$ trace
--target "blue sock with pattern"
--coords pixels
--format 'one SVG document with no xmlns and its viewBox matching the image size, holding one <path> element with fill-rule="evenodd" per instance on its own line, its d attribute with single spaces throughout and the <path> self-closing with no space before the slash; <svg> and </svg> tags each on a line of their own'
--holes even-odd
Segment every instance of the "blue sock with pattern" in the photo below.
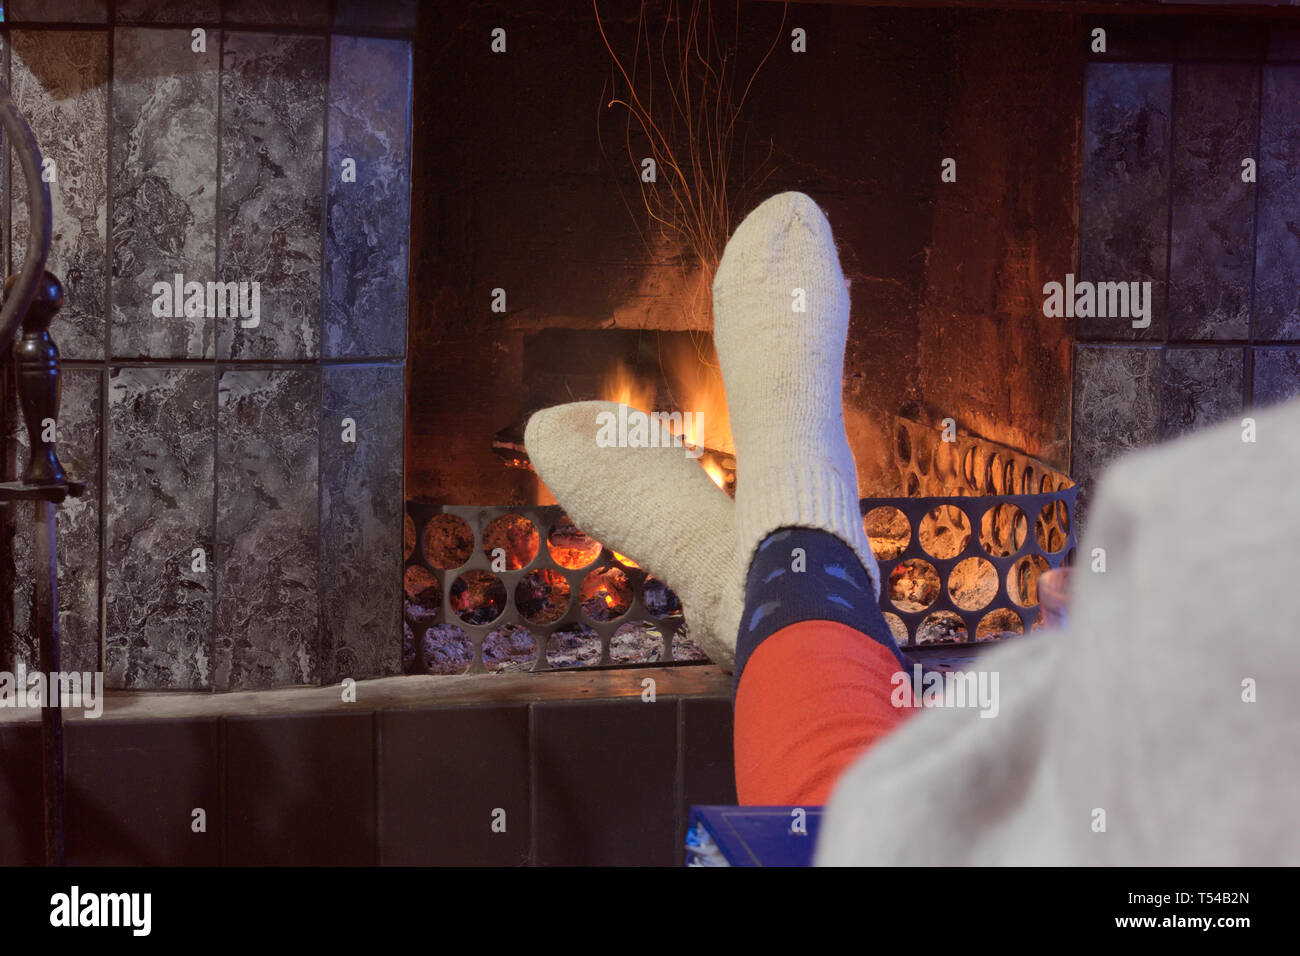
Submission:
<svg viewBox="0 0 1300 956">
<path fill-rule="evenodd" d="M 853 549 L 835 535 L 822 530 L 800 527 L 785 527 L 770 533 L 755 551 L 747 575 L 744 609 L 737 639 L 733 693 L 749 657 L 766 638 L 788 626 L 810 620 L 832 621 L 851 627 L 890 650 L 903 670 L 911 675 L 913 664 L 900 650 L 879 607 L 872 583 Z"/>
</svg>

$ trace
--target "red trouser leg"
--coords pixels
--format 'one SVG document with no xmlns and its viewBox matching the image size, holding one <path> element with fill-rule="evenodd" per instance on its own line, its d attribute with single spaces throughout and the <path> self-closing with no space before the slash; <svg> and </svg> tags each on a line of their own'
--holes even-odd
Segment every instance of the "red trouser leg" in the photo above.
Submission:
<svg viewBox="0 0 1300 956">
<path fill-rule="evenodd" d="M 738 798 L 742 805 L 823 805 L 840 774 L 865 750 L 903 721 L 911 709 L 893 707 L 890 697 L 900 665 L 891 652 L 862 633 L 843 624 L 813 620 L 786 627 L 763 640 L 744 666 L 735 700 L 734 750 Z"/>
</svg>

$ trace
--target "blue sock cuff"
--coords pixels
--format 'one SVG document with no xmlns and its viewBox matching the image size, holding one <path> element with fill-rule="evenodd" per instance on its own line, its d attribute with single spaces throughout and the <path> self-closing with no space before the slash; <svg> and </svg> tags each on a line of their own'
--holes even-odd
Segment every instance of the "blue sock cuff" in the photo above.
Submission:
<svg viewBox="0 0 1300 956">
<path fill-rule="evenodd" d="M 910 670 L 912 664 L 900 651 L 880 609 L 872 581 L 853 550 L 837 536 L 819 529 L 793 527 L 779 529 L 766 537 L 755 552 L 747 573 L 746 598 L 737 640 L 734 686 L 738 686 L 745 664 L 763 640 L 787 626 L 809 620 L 830 621 L 852 627 L 891 651 L 904 669 Z"/>
</svg>

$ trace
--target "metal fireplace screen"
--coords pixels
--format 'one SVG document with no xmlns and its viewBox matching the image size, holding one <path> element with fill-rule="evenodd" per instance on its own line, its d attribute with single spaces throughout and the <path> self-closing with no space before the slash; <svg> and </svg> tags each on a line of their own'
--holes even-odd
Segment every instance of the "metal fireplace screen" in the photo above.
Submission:
<svg viewBox="0 0 1300 956">
<path fill-rule="evenodd" d="M 408 502 L 405 569 L 406 617 L 405 667 L 408 673 L 454 673 L 696 661 L 705 657 L 683 626 L 682 608 L 672 592 L 630 561 L 580 534 L 558 507 L 454 507 Z M 1038 619 L 1037 576 L 1071 559 L 1076 543 L 1072 525 L 1075 487 L 1031 494 L 862 499 L 863 519 L 883 572 L 882 607 L 900 645 L 943 644 L 992 639 L 1028 630 Z"/>
<path fill-rule="evenodd" d="M 684 632 L 681 605 L 674 594 L 629 559 L 601 546 L 572 525 L 557 506 L 484 507 L 437 506 L 408 501 L 405 549 L 405 670 L 410 673 L 450 673 L 694 661 L 706 660 L 704 653 Z"/>
</svg>

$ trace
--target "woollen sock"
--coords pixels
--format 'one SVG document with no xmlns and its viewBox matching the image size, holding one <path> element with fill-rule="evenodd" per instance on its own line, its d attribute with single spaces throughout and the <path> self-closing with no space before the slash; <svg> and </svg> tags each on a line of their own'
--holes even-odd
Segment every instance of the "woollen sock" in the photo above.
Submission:
<svg viewBox="0 0 1300 956">
<path fill-rule="evenodd" d="M 880 573 L 862 524 L 855 463 L 847 440 L 842 407 L 842 371 L 850 305 L 829 223 L 814 201 L 800 192 L 787 192 L 768 198 L 748 215 L 728 241 L 713 283 L 714 337 L 725 386 L 738 465 L 735 519 L 739 566 L 746 571 L 757 547 L 775 530 L 791 527 L 818 528 L 835 536 L 852 550 L 879 597 Z"/>
<path fill-rule="evenodd" d="M 834 535 L 822 530 L 795 527 L 779 529 L 765 538 L 755 552 L 747 572 L 744 607 L 737 636 L 733 689 L 739 687 L 747 661 L 767 638 L 792 625 L 811 620 L 841 623 L 861 634 L 863 640 L 873 641 L 890 654 L 901 671 L 911 675 L 913 663 L 901 652 L 879 606 L 872 581 L 851 548 Z"/>
<path fill-rule="evenodd" d="M 535 470 L 576 525 L 607 547 L 625 555 L 670 587 L 679 596 L 691 635 L 722 670 L 731 671 L 743 595 L 743 573 L 738 565 L 732 502 L 682 446 L 674 447 L 671 433 L 658 421 L 650 425 L 659 431 L 658 447 L 603 447 L 597 442 L 602 412 L 618 416 L 620 405 L 611 402 L 589 401 L 550 407 L 532 415 L 525 429 L 525 446 Z"/>
</svg>

